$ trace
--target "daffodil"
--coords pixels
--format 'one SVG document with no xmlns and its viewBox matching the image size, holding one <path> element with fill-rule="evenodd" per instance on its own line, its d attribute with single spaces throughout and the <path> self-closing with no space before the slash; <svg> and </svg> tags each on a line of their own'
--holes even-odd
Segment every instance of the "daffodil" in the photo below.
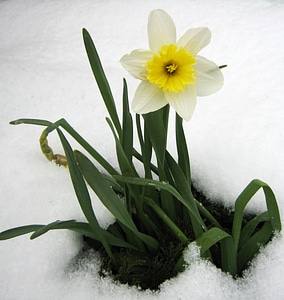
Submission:
<svg viewBox="0 0 284 300">
<path fill-rule="evenodd" d="M 148 19 L 148 37 L 150 50 L 137 49 L 128 54 L 123 56 L 120 61 L 123 67 L 133 76 L 138 79 L 142 80 L 137 89 L 134 95 L 132 106 L 133 111 L 139 114 L 144 114 L 158 110 L 169 103 L 184 120 L 190 120 L 196 105 L 196 97 L 209 95 L 219 90 L 223 84 L 223 76 L 218 66 L 213 62 L 201 56 L 197 55 L 199 51 L 209 44 L 211 37 L 210 29 L 203 27 L 189 29 L 177 42 L 176 35 L 176 28 L 172 19 L 165 11 L 158 9 L 151 12 Z"/>
</svg>

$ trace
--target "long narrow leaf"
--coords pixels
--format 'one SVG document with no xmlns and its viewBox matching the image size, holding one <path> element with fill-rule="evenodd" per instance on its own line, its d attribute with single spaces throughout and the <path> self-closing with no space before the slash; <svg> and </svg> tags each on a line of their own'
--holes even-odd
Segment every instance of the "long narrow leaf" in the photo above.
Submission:
<svg viewBox="0 0 284 300">
<path fill-rule="evenodd" d="M 240 248 L 247 242 L 254 232 L 259 224 L 266 221 L 269 221 L 269 215 L 267 211 L 255 217 L 246 224 L 242 230 L 240 236 L 239 244 L 238 247 Z"/>
<path fill-rule="evenodd" d="M 273 228 L 270 221 L 266 221 L 261 229 L 252 236 L 242 247 L 239 251 L 237 257 L 238 273 L 242 272 L 244 268 L 248 263 L 258 252 L 261 246 L 266 245 L 269 240 L 271 237 L 273 232 Z"/>
<path fill-rule="evenodd" d="M 178 157 L 178 163 L 184 174 L 189 183 L 191 184 L 191 179 L 190 162 L 189 158 L 187 145 L 182 124 L 183 120 L 177 113 L 176 115 L 176 141 Z"/>
<path fill-rule="evenodd" d="M 137 230 L 135 225 L 127 210 L 126 206 L 124 204 L 115 193 L 112 189 L 107 181 L 105 181 L 104 177 L 90 160 L 84 155 L 80 151 L 75 151 L 75 157 L 82 174 L 89 185 L 97 195 L 106 208 L 114 215 L 116 219 L 135 232 Z"/>
<path fill-rule="evenodd" d="M 117 156 L 120 168 L 122 173 L 129 176 L 138 176 L 138 174 L 133 165 L 128 159 L 125 153 L 121 143 L 114 130 L 113 124 L 112 123 L 109 118 L 106 118 L 106 120 L 110 127 L 112 131 L 116 144 L 116 148 Z"/>
<path fill-rule="evenodd" d="M 25 234 L 33 232 L 39 229 L 45 225 L 35 224 L 33 225 L 27 225 L 13 228 L 0 232 L 0 240 L 5 240 L 20 236 Z"/>
<path fill-rule="evenodd" d="M 76 130 L 64 119 L 61 119 L 53 124 L 57 125 L 55 126 L 60 126 L 72 136 L 89 154 L 107 171 L 110 175 L 117 174 L 119 174 L 118 173 L 107 160 L 90 145 L 80 134 L 78 134 Z"/>
<path fill-rule="evenodd" d="M 102 243 L 106 250 L 108 254 L 112 259 L 113 256 L 111 250 L 107 242 L 102 229 L 99 225 L 93 210 L 90 197 L 85 183 L 82 175 L 76 161 L 71 147 L 63 134 L 59 128 L 57 131 L 64 149 L 68 164 L 71 178 L 76 195 L 82 210 L 92 229 L 98 237 L 98 238 Z"/>
<path fill-rule="evenodd" d="M 218 228 L 214 227 L 205 232 L 198 238 L 196 240 L 197 245 L 201 247 L 200 253 L 202 255 L 210 249 L 210 247 L 211 247 L 223 239 L 231 237 L 230 235 L 223 230 Z"/>
<path fill-rule="evenodd" d="M 142 156 L 141 155 L 141 160 L 143 163 L 145 174 L 145 178 L 152 178 L 151 167 L 152 150 L 152 146 L 150 142 L 146 140 L 150 139 L 149 138 L 149 136 L 147 135 L 143 137 L 141 124 L 140 115 L 138 114 L 136 114 L 136 122 L 137 134 L 139 139 Z"/>
<path fill-rule="evenodd" d="M 81 222 L 77 222 L 72 220 L 70 221 L 57 221 L 52 223 L 51 222 L 52 226 L 49 224 L 43 227 L 48 227 L 48 230 L 64 229 L 79 233 L 83 235 L 91 238 L 100 242 L 100 238 L 96 235 L 88 223 Z M 134 247 L 134 246 L 119 238 L 115 236 L 109 232 L 103 229 L 105 238 L 108 244 L 114 246 L 127 248 L 132 249 L 138 249 Z"/>
<path fill-rule="evenodd" d="M 40 119 L 19 119 L 17 120 L 11 121 L 10 123 L 11 125 L 28 124 L 34 125 L 47 126 L 51 126 L 53 123 L 49 121 Z"/>
<path fill-rule="evenodd" d="M 163 182 L 155 180 L 143 178 L 139 178 L 129 177 L 118 175 L 114 175 L 113 177 L 117 180 L 119 181 L 128 183 L 136 185 L 146 186 L 155 187 L 168 192 L 172 195 L 181 203 L 188 208 L 191 212 L 193 216 L 196 216 L 195 212 L 192 211 L 192 207 L 183 198 L 175 188 L 166 182 Z M 196 219 L 196 220 L 202 228 L 204 226 L 204 222 L 199 218 Z"/>
<path fill-rule="evenodd" d="M 132 117 L 129 110 L 129 105 L 128 96 L 127 85 L 125 80 L 124 78 L 123 84 L 124 82 L 123 89 L 123 107 L 122 136 L 122 146 L 127 157 L 130 162 L 132 162 L 133 146 L 133 124 Z"/>
<path fill-rule="evenodd" d="M 116 108 L 112 93 L 108 82 L 103 69 L 99 56 L 97 52 L 94 44 L 90 35 L 86 29 L 84 28 L 82 31 L 85 46 L 89 61 L 94 75 L 102 96 L 105 104 L 110 116 L 113 123 L 119 135 L 121 134 L 121 127 Z"/>
<path fill-rule="evenodd" d="M 102 202 L 109 210 L 118 220 L 132 231 L 135 235 L 149 246 L 154 251 L 156 251 L 158 247 L 157 241 L 151 237 L 140 233 L 136 227 L 126 208 L 127 207 L 123 204 L 97 169 L 90 161 L 90 160 L 81 153 L 76 150 L 76 158 L 80 169 L 83 175 L 90 186 L 98 196 Z"/>
<path fill-rule="evenodd" d="M 180 241 L 184 243 L 187 243 L 189 240 L 185 235 L 178 227 L 166 214 L 159 206 L 156 202 L 149 198 L 145 197 L 145 203 L 151 207 L 156 213 L 164 222 L 171 230 Z"/>
<path fill-rule="evenodd" d="M 227 273 L 227 272 L 231 274 L 234 278 L 237 274 L 237 256 L 235 252 L 235 245 L 232 236 L 229 237 L 221 240 L 220 239 L 221 251 L 221 257 L 222 271 Z"/>
<path fill-rule="evenodd" d="M 42 235 L 47 232 L 51 229 L 55 227 L 60 224 L 68 227 L 70 224 L 75 222 L 75 220 L 61 221 L 57 220 L 57 221 L 51 223 L 44 226 L 43 226 L 37 230 L 32 234 L 30 238 L 33 239 L 34 239 Z"/>
<path fill-rule="evenodd" d="M 111 175 L 115 174 L 119 174 L 118 173 L 100 154 L 72 127 L 64 118 L 61 119 L 53 123 L 49 121 L 45 120 L 37 119 L 19 119 L 11 122 L 9 123 L 14 125 L 23 124 L 30 124 L 34 125 L 47 126 L 47 127 L 44 131 L 46 136 L 54 130 L 59 127 L 61 127 L 69 133 L 87 152 Z"/>
<path fill-rule="evenodd" d="M 266 203 L 271 224 L 274 231 L 281 231 L 281 221 L 277 204 L 275 197 L 272 191 L 269 186 L 265 183 L 259 180 L 253 180 L 244 190 L 237 199 L 235 203 L 235 210 L 232 231 L 232 235 L 235 241 L 236 251 L 238 247 L 241 231 L 242 222 L 245 208 L 248 203 L 259 189 L 262 188 L 264 191 Z"/>
<path fill-rule="evenodd" d="M 92 238 L 92 239 L 100 241 L 100 240 L 94 233 L 94 232 L 88 223 L 78 222 L 71 220 L 66 221 L 56 221 L 46 225 L 42 225 L 38 224 L 34 225 L 28 225 L 17 227 L 4 231 L 0 233 L 0 240 L 5 240 L 17 237 L 26 234 L 33 232 L 35 233 L 30 237 L 33 239 L 51 230 L 64 229 L 79 233 L 85 236 Z M 105 237 L 108 243 L 109 244 L 114 246 L 121 247 L 138 250 L 137 248 L 121 239 L 115 236 L 109 232 L 105 230 Z"/>
<path fill-rule="evenodd" d="M 176 188 L 178 190 L 182 197 L 187 203 L 187 207 L 191 207 L 190 211 L 191 219 L 194 231 L 196 238 L 200 236 L 206 228 L 206 226 L 201 217 L 194 198 L 191 191 L 190 182 L 188 182 L 183 172 L 179 166 L 168 152 L 166 152 L 166 161 L 168 164 L 170 170 L 173 177 Z"/>
</svg>

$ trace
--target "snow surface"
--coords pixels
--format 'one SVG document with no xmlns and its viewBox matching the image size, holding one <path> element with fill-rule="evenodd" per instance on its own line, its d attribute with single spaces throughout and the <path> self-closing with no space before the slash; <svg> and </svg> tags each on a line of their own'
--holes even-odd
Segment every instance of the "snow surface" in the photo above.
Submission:
<svg viewBox="0 0 284 300">
<path fill-rule="evenodd" d="M 194 181 L 208 196 L 231 207 L 237 196 L 253 178 L 259 178 L 271 185 L 278 199 L 282 215 L 284 215 L 284 117 L 283 52 L 284 0 L 260 0 L 231 1 L 225 0 L 162 0 L 134 1 L 49 0 L 2 1 L 0 6 L 0 100 L 1 197 L 0 230 L 25 224 L 45 224 L 58 219 L 84 219 L 77 203 L 67 171 L 48 162 L 41 154 L 37 140 L 43 128 L 25 125 L 13 127 L 7 122 L 24 117 L 54 120 L 64 117 L 110 161 L 115 164 L 115 158 L 112 135 L 105 121 L 107 115 L 89 67 L 81 36 L 81 28 L 86 27 L 94 39 L 119 107 L 122 91 L 122 78 L 126 77 L 129 84 L 130 100 L 139 82 L 125 72 L 118 62 L 121 56 L 137 48 L 147 48 L 146 26 L 148 13 L 155 8 L 165 9 L 174 19 L 179 37 L 190 27 L 209 26 L 213 35 L 212 43 L 200 53 L 218 64 L 228 64 L 228 68 L 224 69 L 225 85 L 216 95 L 198 99 L 198 104 L 192 120 L 186 124 Z M 284 240 L 282 234 L 271 242 L 253 262 L 244 279 L 235 281 L 230 277 L 198 257 L 198 250 L 191 245 L 185 257 L 192 262 L 191 267 L 176 278 L 164 283 L 159 294 L 138 291 L 98 277 L 99 261 L 95 254 L 90 253 L 77 264 L 73 262 L 81 247 L 80 236 L 64 231 L 54 231 L 32 241 L 25 236 L 2 242 L 0 246 L 0 299 L 119 299 L 284 299 Z M 112 218 L 94 196 L 94 207 L 101 224 L 106 225 Z M 260 193 L 250 206 L 251 210 L 260 211 L 264 208 L 263 199 Z M 62 151 L 57 138 L 55 133 L 48 139 L 56 153 Z M 174 152 L 174 140 L 168 146 Z"/>
</svg>

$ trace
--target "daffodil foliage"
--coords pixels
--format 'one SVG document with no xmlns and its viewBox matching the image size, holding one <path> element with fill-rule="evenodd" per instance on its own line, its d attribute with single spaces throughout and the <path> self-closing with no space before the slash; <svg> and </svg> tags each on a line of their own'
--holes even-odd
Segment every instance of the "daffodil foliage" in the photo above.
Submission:
<svg viewBox="0 0 284 300">
<path fill-rule="evenodd" d="M 86 219 L 85 223 L 74 220 L 56 221 L 46 225 L 42 224 L 27 225 L 0 232 L 0 241 L 32 232 L 31 240 L 51 230 L 66 229 L 82 234 L 97 249 L 106 255 L 113 270 L 122 270 L 125 278 L 121 281 L 155 289 L 164 280 L 184 270 L 183 251 L 190 243 L 195 242 L 199 245 L 201 255 L 235 277 L 240 275 L 262 245 L 268 243 L 274 233 L 281 230 L 281 223 L 275 195 L 267 184 L 259 180 L 253 180 L 238 197 L 235 203 L 232 226 L 226 227 L 214 217 L 214 213 L 194 197 L 192 190 L 190 163 L 185 134 L 183 128 L 183 118 L 189 119 L 193 111 L 197 95 L 208 95 L 218 90 L 222 85 L 223 77 L 218 67 L 210 61 L 196 54 L 210 42 L 210 31 L 206 28 L 189 29 L 176 43 L 175 27 L 171 19 L 164 11 L 157 10 L 150 13 L 148 30 L 150 50 L 136 50 L 122 58 L 121 63 L 134 76 L 142 80 L 131 103 L 136 113 L 134 122 L 129 106 L 127 86 L 125 79 L 122 99 L 123 105 L 122 117 L 118 116 L 114 99 L 94 44 L 88 32 L 83 28 L 83 37 L 91 68 L 109 114 L 107 121 L 114 138 L 119 169 L 115 168 L 99 153 L 63 118 L 55 122 L 33 119 L 22 119 L 11 122 L 13 124 L 31 124 L 45 126 L 40 141 L 42 151 L 47 158 L 61 164 L 67 164 L 78 201 Z M 105 229 L 100 226 L 92 206 L 90 190 L 87 186 L 91 188 L 104 205 L 116 217 L 116 222 Z M 245 207 L 259 189 L 263 189 L 267 210 L 251 219 L 244 226 L 243 221 Z M 171 105 L 176 110 L 175 135 L 177 154 L 176 159 L 167 151 L 169 109 Z M 53 130 L 57 132 L 64 149 L 65 156 L 54 154 L 46 139 Z M 65 131 L 72 137 L 86 150 L 87 154 L 74 150 L 65 136 Z M 139 150 L 133 147 L 133 136 L 136 129 L 139 142 Z M 137 171 L 138 164 L 142 164 L 144 170 L 143 175 Z M 150 276 L 149 285 L 143 285 L 142 280 Z"/>
</svg>

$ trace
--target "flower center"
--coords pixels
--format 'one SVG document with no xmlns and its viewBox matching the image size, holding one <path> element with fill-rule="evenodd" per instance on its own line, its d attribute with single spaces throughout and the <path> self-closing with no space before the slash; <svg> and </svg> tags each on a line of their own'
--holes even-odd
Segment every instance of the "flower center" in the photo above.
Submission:
<svg viewBox="0 0 284 300">
<path fill-rule="evenodd" d="M 170 64 L 165 67 L 167 72 L 170 74 L 174 73 L 177 69 L 178 67 L 175 63 L 171 63 L 173 64 Z"/>
<path fill-rule="evenodd" d="M 185 89 L 189 85 L 194 84 L 196 80 L 195 76 L 196 72 L 193 67 L 196 63 L 196 59 L 194 58 L 193 54 L 181 47 L 179 48 L 173 44 L 165 45 L 159 50 L 158 54 L 153 56 L 151 60 L 147 62 L 146 67 L 148 73 L 147 78 L 150 82 L 155 84 L 165 92 L 167 91 L 172 92 L 179 92 Z"/>
</svg>

